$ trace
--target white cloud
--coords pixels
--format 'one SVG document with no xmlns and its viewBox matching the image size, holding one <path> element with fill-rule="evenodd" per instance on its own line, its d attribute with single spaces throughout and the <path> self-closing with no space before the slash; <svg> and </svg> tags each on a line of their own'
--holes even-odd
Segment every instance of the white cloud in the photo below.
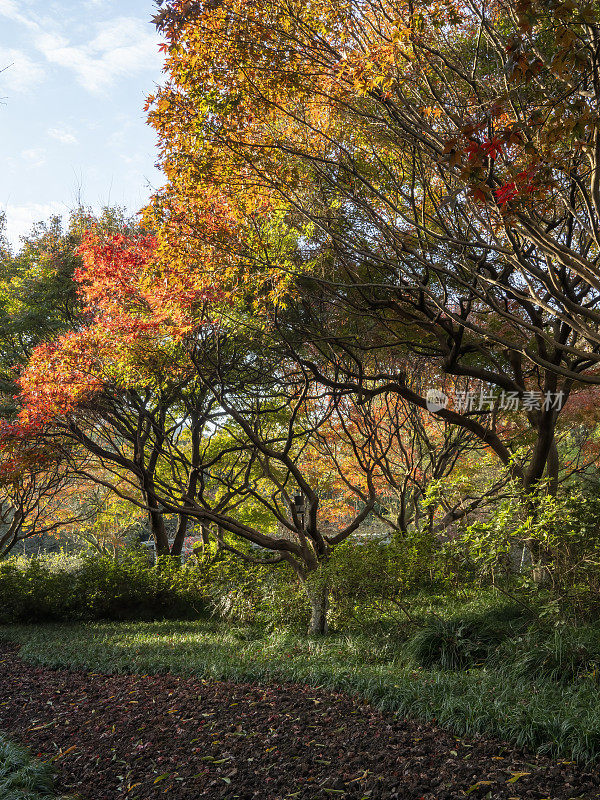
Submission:
<svg viewBox="0 0 600 800">
<path fill-rule="evenodd" d="M 46 150 L 42 148 L 32 148 L 30 149 L 26 149 L 21 152 L 21 157 L 26 163 L 27 167 L 34 168 L 42 166 L 46 161 Z"/>
<path fill-rule="evenodd" d="M 51 215 L 63 215 L 65 212 L 65 205 L 57 201 L 52 201 L 48 203 L 33 203 L 20 205 L 8 204 L 3 208 L 6 214 L 6 236 L 13 246 L 18 246 L 20 237 L 26 235 L 31 229 L 34 223 L 48 219 Z"/>
<path fill-rule="evenodd" d="M 14 91 L 26 92 L 44 79 L 45 73 L 43 67 L 20 50 L 0 47 L 0 67 L 3 71 L 0 75 L 2 93 Z"/>
<path fill-rule="evenodd" d="M 50 128 L 48 131 L 48 135 L 63 144 L 68 145 L 73 144 L 77 144 L 78 140 L 76 136 L 69 130 L 65 128 Z"/>
<path fill-rule="evenodd" d="M 50 33 L 41 34 L 35 38 L 35 45 L 48 61 L 73 71 L 79 83 L 91 92 L 98 93 L 108 88 L 120 78 L 148 69 L 157 69 L 162 61 L 157 49 L 158 38 L 149 24 L 140 19 L 128 17 L 119 17 L 105 24 L 100 32 L 86 44 L 72 45 L 65 37 Z"/>
<path fill-rule="evenodd" d="M 18 4 L 12 0 L 0 0 L 0 15 L 31 28 L 37 28 L 38 26 L 36 20 L 28 17 L 21 13 L 22 4 Z"/>
</svg>

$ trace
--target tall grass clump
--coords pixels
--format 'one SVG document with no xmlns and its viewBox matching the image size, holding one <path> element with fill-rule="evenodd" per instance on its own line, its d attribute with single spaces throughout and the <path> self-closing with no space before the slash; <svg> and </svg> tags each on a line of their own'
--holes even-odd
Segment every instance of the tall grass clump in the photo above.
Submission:
<svg viewBox="0 0 600 800">
<path fill-rule="evenodd" d="M 501 672 L 509 672 L 521 678 L 550 681 L 565 684 L 591 679 L 597 682 L 600 678 L 600 630 L 591 627 L 573 628 L 564 625 L 550 629 L 548 628 L 531 629 L 524 634 L 504 642 L 495 655 L 494 664 Z"/>
<path fill-rule="evenodd" d="M 419 666 L 427 669 L 436 668 L 448 670 L 458 670 L 475 667 L 486 661 L 494 647 L 498 645 L 502 638 L 502 633 L 482 623 L 475 618 L 460 618 L 450 619 L 434 618 L 431 622 L 413 636 L 406 644 L 406 652 Z"/>
<path fill-rule="evenodd" d="M 501 604 L 478 612 L 448 617 L 434 616 L 405 644 L 405 652 L 418 666 L 428 669 L 460 670 L 480 666 L 488 660 L 504 640 L 525 629 L 529 621 L 529 614 L 523 607 Z"/>
<path fill-rule="evenodd" d="M 0 797 L 4 800 L 37 800 L 54 797 L 53 789 L 54 783 L 52 771 L 48 765 L 32 758 L 27 750 L 7 740 L 0 733 Z"/>
</svg>

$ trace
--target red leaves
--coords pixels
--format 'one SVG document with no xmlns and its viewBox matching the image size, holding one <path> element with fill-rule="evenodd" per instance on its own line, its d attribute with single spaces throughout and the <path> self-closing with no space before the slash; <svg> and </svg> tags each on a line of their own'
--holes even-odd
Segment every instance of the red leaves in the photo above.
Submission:
<svg viewBox="0 0 600 800">
<path fill-rule="evenodd" d="M 465 153 L 466 153 L 469 161 L 474 160 L 479 155 L 481 148 L 481 144 L 476 140 L 469 142 L 465 149 Z"/>
<path fill-rule="evenodd" d="M 515 176 L 514 180 L 506 183 L 497 189 L 495 193 L 496 201 L 499 206 L 503 206 L 520 195 L 527 194 L 533 192 L 536 188 L 533 182 L 533 178 L 535 174 L 535 169 L 531 166 L 529 169 L 521 171 Z"/>
<path fill-rule="evenodd" d="M 49 468 L 56 463 L 59 456 L 55 447 L 39 435 L 43 432 L 42 421 L 36 418 L 12 422 L 0 421 L 0 484 L 21 485 L 27 474 Z"/>
<path fill-rule="evenodd" d="M 513 199 L 518 195 L 518 191 L 516 182 L 512 181 L 505 184 L 496 190 L 495 194 L 497 203 L 501 206 Z"/>
<path fill-rule="evenodd" d="M 103 237 L 92 231 L 86 234 L 77 252 L 83 258 L 83 266 L 75 272 L 74 278 L 80 285 L 86 309 L 92 313 L 97 313 L 99 309 L 112 312 L 116 303 L 121 311 L 128 305 L 137 310 L 143 310 L 147 305 L 147 299 L 140 292 L 139 282 L 140 276 L 156 248 L 156 239 L 151 236 L 126 237 L 120 234 L 107 237 Z"/>
<path fill-rule="evenodd" d="M 62 336 L 55 343 L 39 345 L 33 352 L 27 367 L 19 380 L 21 391 L 19 399 L 23 407 L 19 417 L 23 424 L 41 425 L 45 424 L 55 417 L 69 415 L 80 404 L 102 388 L 103 382 L 96 370 L 98 354 L 97 341 L 93 334 L 93 329 L 86 329 L 76 332 L 71 332 Z"/>
<path fill-rule="evenodd" d="M 19 421 L 24 438 L 52 420 L 67 418 L 82 411 L 87 412 L 98 396 L 109 387 L 112 393 L 159 383 L 192 368 L 179 346 L 183 336 L 202 323 L 205 304 L 218 295 L 205 289 L 204 277 L 165 260 L 160 266 L 155 261 L 157 240 L 151 235 L 105 235 L 92 230 L 87 232 L 77 252 L 83 258 L 82 266 L 75 271 L 87 324 L 35 349 L 19 381 L 21 410 Z M 174 357 L 179 351 L 181 359 Z"/>
<path fill-rule="evenodd" d="M 461 177 L 471 184 L 468 195 L 477 202 L 488 203 L 492 198 L 492 192 L 488 184 L 488 174 L 483 169 L 503 156 L 506 164 L 509 160 L 505 149 L 522 143 L 522 134 L 510 124 L 491 138 L 486 137 L 481 140 L 470 137 L 462 151 L 462 156 L 467 156 L 467 165 L 463 161 L 457 139 L 447 140 L 444 150 L 444 155 L 448 156 L 451 166 L 463 164 Z M 540 187 L 533 182 L 537 171 L 535 164 L 531 164 L 528 168 L 518 172 L 493 192 L 497 205 L 501 207 L 516 199 L 532 193 Z M 476 127 L 472 125 L 462 130 L 465 136 L 465 130 L 474 131 Z"/>
<path fill-rule="evenodd" d="M 465 149 L 469 162 L 479 157 L 484 156 L 494 160 L 503 153 L 502 144 L 501 140 L 497 137 L 492 137 L 492 139 L 485 138 L 482 142 L 475 140 L 469 141 Z"/>
<path fill-rule="evenodd" d="M 484 140 L 482 147 L 483 152 L 492 159 L 496 159 L 500 155 L 503 153 L 502 144 L 500 140 L 496 137 L 494 137 L 490 140 L 488 139 Z"/>
</svg>

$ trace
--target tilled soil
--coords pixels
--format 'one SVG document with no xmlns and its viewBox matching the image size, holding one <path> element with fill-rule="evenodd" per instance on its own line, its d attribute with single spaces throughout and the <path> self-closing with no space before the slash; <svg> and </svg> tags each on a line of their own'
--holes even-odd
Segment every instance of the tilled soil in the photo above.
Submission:
<svg viewBox="0 0 600 800">
<path fill-rule="evenodd" d="M 494 798 L 517 800 L 531 798 L 600 800 L 600 773 L 569 762 L 534 756 L 501 741 L 459 738 L 433 724 L 406 720 L 384 713 L 346 695 L 298 685 L 261 685 L 210 681 L 172 676 L 108 675 L 36 667 L 19 659 L 14 644 L 0 644 L 0 729 L 32 750 L 33 754 L 52 763 L 58 775 L 58 790 L 88 800 L 109 800 L 126 797 L 130 800 L 221 798 L 247 800 L 282 800 L 286 798 L 346 798 L 350 800 L 442 800 Z"/>
</svg>

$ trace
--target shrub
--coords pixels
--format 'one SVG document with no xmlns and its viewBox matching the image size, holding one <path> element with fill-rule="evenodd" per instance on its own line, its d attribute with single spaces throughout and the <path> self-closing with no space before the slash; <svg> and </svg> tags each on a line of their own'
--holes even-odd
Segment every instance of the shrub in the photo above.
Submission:
<svg viewBox="0 0 600 800">
<path fill-rule="evenodd" d="M 96 555 L 68 562 L 51 556 L 31 559 L 14 559 L 0 563 L 0 622 L 5 623 L 76 619 L 150 619 L 170 617 L 193 617 L 207 610 L 207 603 L 201 587 L 201 577 L 197 568 L 181 567 L 169 559 L 149 567 L 146 553 L 124 551 L 117 560 L 106 555 Z"/>
<path fill-rule="evenodd" d="M 442 586 L 443 581 L 437 568 L 437 549 L 431 537 L 415 533 L 402 539 L 389 542 L 348 540 L 339 545 L 316 578 L 326 581 L 331 589 L 330 619 L 335 627 L 347 626 L 350 621 L 366 617 L 369 611 L 392 605 L 403 607 L 403 597 L 420 589 Z M 288 564 L 283 563 L 275 567 L 250 564 L 222 549 L 199 558 L 197 563 L 200 570 L 203 590 L 216 614 L 240 622 L 260 623 L 270 629 L 285 627 L 305 631 L 310 615 L 310 608 L 304 589 Z"/>
<path fill-rule="evenodd" d="M 462 534 L 446 544 L 445 548 L 449 558 L 453 558 L 464 578 L 470 574 L 472 579 L 480 583 L 497 583 L 501 579 L 520 584 L 535 596 L 542 585 L 544 590 L 556 599 L 563 611 L 571 610 L 578 616 L 591 615 L 596 619 L 600 604 L 600 539 L 597 522 L 600 514 L 600 498 L 572 490 L 557 497 L 547 494 L 516 497 L 499 503 L 486 521 L 478 520 L 463 530 Z"/>
<path fill-rule="evenodd" d="M 76 582 L 69 571 L 62 569 L 53 569 L 50 559 L 24 558 L 6 562 L 0 562 L 0 622 L 12 622 L 22 620 L 42 621 L 64 619 L 74 612 L 78 603 Z"/>
<path fill-rule="evenodd" d="M 349 539 L 337 547 L 327 567 L 331 584 L 333 613 L 338 620 L 347 622 L 349 618 L 365 612 L 369 608 L 381 609 L 390 605 L 405 609 L 404 598 L 418 591 L 441 589 L 445 583 L 438 564 L 438 548 L 431 536 L 416 531 L 401 538 L 395 537 L 390 541 L 358 541 Z"/>
<path fill-rule="evenodd" d="M 305 630 L 307 625 L 310 613 L 306 596 L 291 568 L 286 562 L 275 567 L 250 564 L 233 554 L 222 550 L 198 560 L 196 568 L 200 576 L 202 589 L 214 612 L 219 616 L 245 623 L 259 623 L 268 628 L 290 627 Z"/>
<path fill-rule="evenodd" d="M 156 609 L 157 580 L 156 569 L 149 568 L 146 560 L 140 555 L 133 553 L 124 553 L 118 560 L 105 556 L 87 558 L 77 576 L 78 588 L 83 609 L 91 618 L 110 619 L 123 619 L 152 616 Z"/>
</svg>

